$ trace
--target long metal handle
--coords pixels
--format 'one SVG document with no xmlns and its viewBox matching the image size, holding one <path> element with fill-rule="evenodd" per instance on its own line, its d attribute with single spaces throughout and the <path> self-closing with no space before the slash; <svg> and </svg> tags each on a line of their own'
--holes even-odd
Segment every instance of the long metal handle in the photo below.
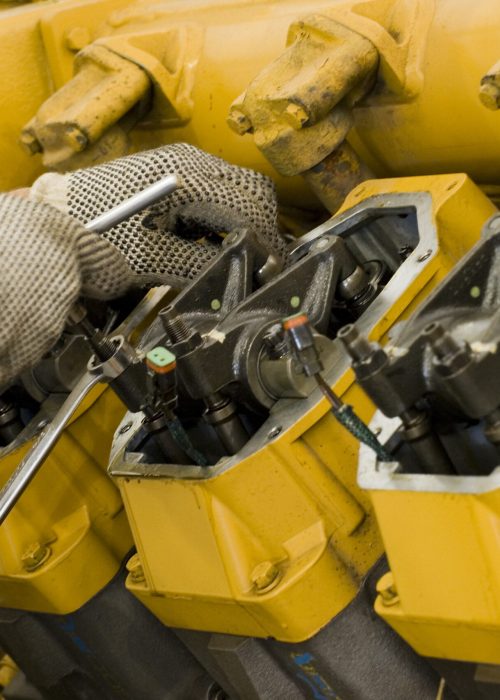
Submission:
<svg viewBox="0 0 500 700">
<path fill-rule="evenodd" d="M 60 436 L 74 412 L 92 388 L 98 384 L 101 379 L 99 375 L 92 375 L 86 371 L 50 423 L 44 428 L 35 444 L 20 463 L 0 492 L 0 525 L 1 525 L 42 465 Z"/>
<path fill-rule="evenodd" d="M 2 524 L 32 480 L 48 456 L 61 435 L 70 418 L 81 402 L 93 387 L 101 381 L 100 375 L 94 375 L 87 372 L 81 378 L 52 420 L 48 426 L 44 428 L 37 441 L 15 470 L 0 492 L 0 525 Z M 169 175 L 88 223 L 85 228 L 97 233 L 102 233 L 173 192 L 178 187 L 178 178 L 174 175 Z M 135 314 L 129 324 L 133 326 L 135 322 L 140 322 L 144 308 L 139 315 Z"/>
<path fill-rule="evenodd" d="M 178 186 L 179 182 L 176 175 L 169 175 L 150 186 L 84 225 L 86 229 L 98 233 L 102 233 L 108 230 L 137 213 L 145 209 L 162 198 L 172 193 Z"/>
</svg>

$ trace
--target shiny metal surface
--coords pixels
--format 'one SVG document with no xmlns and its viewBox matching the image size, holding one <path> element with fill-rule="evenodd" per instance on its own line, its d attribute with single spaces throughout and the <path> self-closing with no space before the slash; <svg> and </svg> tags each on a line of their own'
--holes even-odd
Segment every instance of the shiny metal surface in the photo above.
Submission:
<svg viewBox="0 0 500 700">
<path fill-rule="evenodd" d="M 44 429 L 35 445 L 20 463 L 9 479 L 0 493 L 0 525 L 4 521 L 20 497 L 32 480 L 56 443 L 73 413 L 93 387 L 99 383 L 100 377 L 86 373 L 82 377 L 53 419 Z"/>
<path fill-rule="evenodd" d="M 85 228 L 96 233 L 102 233 L 108 230 L 151 205 L 157 202 L 163 197 L 167 196 L 177 189 L 179 182 L 176 175 L 169 175 L 150 186 L 106 212 L 86 224 Z"/>
</svg>

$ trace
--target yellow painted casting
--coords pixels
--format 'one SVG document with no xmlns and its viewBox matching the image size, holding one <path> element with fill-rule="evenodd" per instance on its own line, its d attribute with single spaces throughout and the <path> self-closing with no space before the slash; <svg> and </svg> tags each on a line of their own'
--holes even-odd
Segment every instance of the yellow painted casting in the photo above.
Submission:
<svg viewBox="0 0 500 700">
<path fill-rule="evenodd" d="M 378 51 L 378 79 L 370 95 L 353 108 L 354 129 L 348 134 L 351 145 L 377 176 L 438 173 L 465 169 L 477 183 L 499 184 L 500 140 L 498 136 L 500 113 L 487 108 L 478 97 L 482 81 L 500 59 L 496 30 L 500 20 L 500 5 L 494 0 L 477 0 L 471 16 L 468 0 L 449 3 L 442 0 L 369 0 L 358 2 L 288 0 L 282 1 L 171 0 L 167 3 L 141 0 L 62 0 L 24 5 L 2 12 L 0 20 L 0 109 L 3 115 L 0 127 L 0 158 L 10 166 L 0 173 L 0 189 L 29 185 L 43 169 L 41 155 L 25 155 L 19 142 L 22 128 L 33 119 L 45 102 L 73 77 L 77 52 L 96 42 L 143 70 L 152 86 L 151 117 L 133 128 L 134 120 L 109 126 L 85 161 L 76 157 L 75 166 L 182 139 L 235 162 L 274 175 L 283 199 L 294 204 L 312 202 L 306 186 L 299 178 L 283 179 L 261 155 L 250 134 L 240 137 L 225 122 L 232 102 L 243 93 L 257 76 L 284 52 L 290 25 L 299 26 L 301 18 L 311 15 L 326 17 Z M 300 104 L 292 106 L 286 117 L 297 125 L 304 120 L 297 108 L 308 109 Z M 112 105 L 103 101 L 104 119 L 109 119 Z M 343 69 L 331 61 L 333 81 Z"/>
<path fill-rule="evenodd" d="M 467 477 L 444 477 L 440 492 L 429 492 L 418 476 L 413 478 L 415 488 L 390 491 L 374 490 L 370 492 L 389 558 L 391 573 L 378 583 L 380 592 L 374 608 L 417 652 L 427 656 L 500 665 L 500 568 L 498 564 L 498 533 L 500 529 L 500 489 L 498 478 L 488 477 L 474 478 L 485 490 L 481 493 L 467 493 Z M 462 483 L 459 491 L 447 490 L 446 485 L 458 480 Z M 386 590 L 393 585 L 393 595 L 386 599 Z"/>
<path fill-rule="evenodd" d="M 124 407 L 110 390 L 99 387 L 92 392 L 77 412 L 42 468 L 0 528 L 0 607 L 14 608 L 47 613 L 67 613 L 76 610 L 104 587 L 117 572 L 125 555 L 132 546 L 131 536 L 119 492 L 106 474 L 112 434 L 124 411 Z M 30 441 L 0 458 L 0 478 L 2 485 L 34 442 Z"/>
<path fill-rule="evenodd" d="M 167 625 L 277 639 L 294 642 L 313 636 L 353 599 L 365 574 L 383 552 L 370 501 L 356 483 L 357 443 L 332 416 L 324 399 L 319 401 L 270 444 L 225 470 L 216 467 L 208 479 L 117 476 L 138 552 L 130 566 L 127 587 Z M 372 338 L 382 338 L 395 323 L 410 314 L 436 284 L 447 273 L 479 237 L 482 225 L 496 210 L 488 199 L 463 175 L 366 182 L 351 193 L 344 207 L 349 207 L 377 194 L 403 192 L 431 192 L 433 204 L 433 223 L 437 233 L 438 249 L 424 252 L 419 275 L 399 291 L 387 312 L 373 323 Z M 367 421 L 374 410 L 347 370 L 333 381 L 334 390 Z"/>
</svg>

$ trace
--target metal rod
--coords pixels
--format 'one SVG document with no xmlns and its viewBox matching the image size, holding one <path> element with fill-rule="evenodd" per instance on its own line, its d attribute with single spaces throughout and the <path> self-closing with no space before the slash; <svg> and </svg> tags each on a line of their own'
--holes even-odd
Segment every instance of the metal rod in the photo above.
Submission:
<svg viewBox="0 0 500 700">
<path fill-rule="evenodd" d="M 108 230 L 137 213 L 145 209 L 162 198 L 170 194 L 177 189 L 179 182 L 176 175 L 169 175 L 145 189 L 89 222 L 84 226 L 88 230 L 97 233 L 102 233 Z"/>
<path fill-rule="evenodd" d="M 70 418 L 81 402 L 94 386 L 102 380 L 101 376 L 85 373 L 72 391 L 51 422 L 42 432 L 37 441 L 15 470 L 0 492 L 0 525 L 2 524 L 38 471 L 59 439 Z M 86 225 L 86 229 L 97 233 L 102 233 L 173 192 L 178 187 L 178 178 L 174 175 L 169 175 L 93 220 Z"/>
<path fill-rule="evenodd" d="M 94 386 L 98 384 L 101 376 L 85 373 L 56 414 L 53 419 L 42 431 L 37 441 L 26 456 L 20 463 L 0 492 L 0 525 L 2 524 L 22 494 L 35 476 L 56 443 L 72 415 L 81 402 Z"/>
</svg>

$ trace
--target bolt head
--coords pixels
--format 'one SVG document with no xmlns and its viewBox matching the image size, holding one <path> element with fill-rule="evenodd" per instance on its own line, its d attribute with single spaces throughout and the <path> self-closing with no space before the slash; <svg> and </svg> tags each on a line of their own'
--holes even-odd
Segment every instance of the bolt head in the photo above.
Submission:
<svg viewBox="0 0 500 700">
<path fill-rule="evenodd" d="M 135 554 L 126 562 L 126 568 L 129 573 L 129 576 L 132 583 L 142 583 L 145 581 L 145 577 L 142 565 L 139 558 L 139 554 Z"/>
<path fill-rule="evenodd" d="M 269 431 L 267 435 L 267 436 L 269 440 L 273 439 L 282 433 L 282 426 L 273 426 Z"/>
<path fill-rule="evenodd" d="M 43 149 L 42 145 L 31 131 L 22 131 L 20 138 L 20 143 L 23 148 L 27 152 L 31 155 L 42 153 Z"/>
<path fill-rule="evenodd" d="M 64 135 L 64 140 L 67 146 L 69 146 L 75 153 L 83 151 L 87 147 L 88 143 L 88 138 L 79 127 L 74 125 L 68 127 Z"/>
<path fill-rule="evenodd" d="M 229 127 L 235 132 L 240 135 L 243 135 L 252 131 L 252 124 L 249 118 L 239 109 L 235 107 L 232 107 L 226 121 Z"/>
<path fill-rule="evenodd" d="M 302 106 L 294 103 L 291 103 L 286 107 L 284 115 L 287 122 L 296 130 L 300 130 L 309 120 L 309 116 L 305 110 Z"/>
<path fill-rule="evenodd" d="M 66 32 L 65 39 L 65 44 L 66 48 L 73 52 L 77 52 L 81 50 L 86 46 L 91 43 L 91 37 L 89 29 L 86 27 L 73 27 Z"/>
<path fill-rule="evenodd" d="M 329 246 L 331 241 L 332 240 L 327 237 L 322 237 L 319 239 L 313 244 L 312 249 L 315 250 L 323 250 Z"/>
<path fill-rule="evenodd" d="M 481 101 L 484 106 L 491 110 L 496 110 L 500 108 L 500 87 L 492 82 L 488 81 L 483 83 L 482 83 L 479 89 L 479 97 Z"/>
<path fill-rule="evenodd" d="M 24 569 L 29 572 L 33 571 L 43 565 L 47 561 L 51 554 L 50 547 L 37 541 L 30 544 L 21 556 L 21 562 Z"/>
<path fill-rule="evenodd" d="M 261 593 L 269 591 L 277 585 L 281 577 L 281 572 L 277 565 L 270 561 L 264 561 L 257 565 L 251 573 L 251 581 L 255 588 Z"/>
<path fill-rule="evenodd" d="M 394 581 L 392 572 L 388 572 L 382 576 L 377 583 L 376 590 L 379 595 L 384 606 L 392 606 L 399 602 L 399 596 Z"/>
</svg>

